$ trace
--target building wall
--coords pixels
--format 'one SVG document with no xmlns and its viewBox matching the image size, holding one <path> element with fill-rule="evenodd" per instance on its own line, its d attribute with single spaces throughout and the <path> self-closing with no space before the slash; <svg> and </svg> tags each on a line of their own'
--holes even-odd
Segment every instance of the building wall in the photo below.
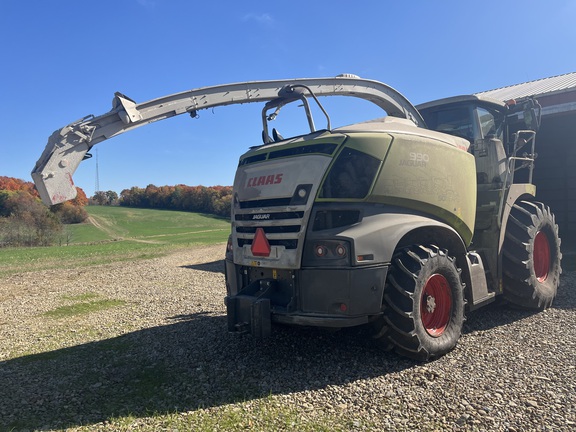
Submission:
<svg viewBox="0 0 576 432">
<path fill-rule="evenodd" d="M 537 135 L 536 148 L 537 156 L 534 174 L 534 182 L 537 187 L 537 199 L 549 205 L 556 216 L 556 220 L 559 226 L 564 249 L 576 250 L 576 112 L 571 112 L 543 117 L 540 130 Z"/>
</svg>

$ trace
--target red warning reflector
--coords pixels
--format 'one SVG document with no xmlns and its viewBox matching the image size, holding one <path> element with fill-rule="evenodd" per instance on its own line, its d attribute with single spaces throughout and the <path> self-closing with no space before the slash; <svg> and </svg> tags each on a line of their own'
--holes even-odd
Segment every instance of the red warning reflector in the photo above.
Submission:
<svg viewBox="0 0 576 432">
<path fill-rule="evenodd" d="M 270 255 L 271 249 L 270 245 L 266 237 L 264 230 L 261 228 L 257 228 L 254 239 L 251 246 L 251 251 L 254 256 L 258 256 L 267 257 Z"/>
</svg>

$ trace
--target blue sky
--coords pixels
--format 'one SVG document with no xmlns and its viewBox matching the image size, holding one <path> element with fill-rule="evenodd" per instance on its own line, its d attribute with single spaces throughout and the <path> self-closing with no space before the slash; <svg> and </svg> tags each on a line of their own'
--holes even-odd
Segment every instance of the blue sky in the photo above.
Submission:
<svg viewBox="0 0 576 432">
<path fill-rule="evenodd" d="M 0 0 L 0 174 L 27 180 L 50 135 L 55 130 L 88 114 L 101 115 L 110 109 L 114 92 L 119 91 L 140 103 L 161 96 L 200 87 L 251 80 L 334 76 L 345 72 L 388 83 L 416 104 L 447 96 L 471 93 L 576 71 L 576 0 L 506 0 L 318 1 L 237 1 L 133 0 Z M 99 188 L 118 192 L 131 186 L 162 185 L 232 185 L 238 158 L 251 145 L 260 144 L 260 106 L 223 107 L 201 112 L 198 121 L 182 116 L 153 124 L 98 144 Z M 370 107 L 335 104 L 331 113 L 341 125 L 373 117 Z M 74 178 L 76 183 L 92 196 L 96 180 L 95 158 L 81 164 Z"/>
</svg>

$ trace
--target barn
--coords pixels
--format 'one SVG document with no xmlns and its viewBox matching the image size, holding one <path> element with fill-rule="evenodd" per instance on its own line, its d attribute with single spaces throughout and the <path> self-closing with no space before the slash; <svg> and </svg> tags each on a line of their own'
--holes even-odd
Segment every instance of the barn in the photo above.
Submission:
<svg viewBox="0 0 576 432">
<path fill-rule="evenodd" d="M 534 182 L 537 188 L 537 199 L 549 205 L 555 214 L 562 240 L 562 250 L 576 250 L 576 72 L 477 93 L 477 95 L 505 101 L 533 96 L 537 99 L 542 107 L 542 123 L 536 139 L 537 158 L 534 173 Z"/>
</svg>

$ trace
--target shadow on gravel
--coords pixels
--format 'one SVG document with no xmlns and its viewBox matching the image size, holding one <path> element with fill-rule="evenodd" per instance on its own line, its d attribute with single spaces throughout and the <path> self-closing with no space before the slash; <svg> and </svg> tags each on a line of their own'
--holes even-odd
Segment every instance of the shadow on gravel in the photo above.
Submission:
<svg viewBox="0 0 576 432">
<path fill-rule="evenodd" d="M 504 302 L 503 300 L 498 299 L 493 303 L 488 305 L 475 311 L 467 313 L 467 320 L 464 325 L 464 334 L 476 331 L 481 331 L 499 327 L 527 318 L 541 312 L 516 308 Z M 567 310 L 576 310 L 576 299 L 574 282 L 576 279 L 573 274 L 567 272 L 562 276 L 556 297 L 552 305 L 552 309 Z"/>
<path fill-rule="evenodd" d="M 146 417 L 155 413 L 180 412 L 266 397 L 271 394 L 284 394 L 324 388 L 330 385 L 340 385 L 397 372 L 417 366 L 414 362 L 390 353 L 384 353 L 360 330 L 350 329 L 337 332 L 329 332 L 316 329 L 275 327 L 271 338 L 266 341 L 257 341 L 251 337 L 226 333 L 226 316 L 207 313 L 171 317 L 172 324 L 142 330 L 114 338 L 0 362 L 0 430 L 40 430 L 89 425 L 120 416 Z M 534 313 L 495 304 L 470 314 L 465 326 L 465 333 L 487 330 L 526 318 Z M 574 296 L 563 294 L 561 289 L 556 307 L 563 308 L 573 307 Z M 216 268 L 216 263 L 193 266 L 202 270 Z"/>
<path fill-rule="evenodd" d="M 224 260 L 218 260 L 213 262 L 190 265 L 180 266 L 183 268 L 194 270 L 206 271 L 216 273 L 220 273 L 224 274 Z"/>
<path fill-rule="evenodd" d="M 330 333 L 313 329 L 276 328 L 269 341 L 259 342 L 249 336 L 229 334 L 226 328 L 226 317 L 206 313 L 172 317 L 173 324 L 141 330 L 114 338 L 0 362 L 0 430 L 40 430 L 89 425 L 120 416 L 144 417 L 157 413 L 185 411 L 266 397 L 272 394 L 284 394 L 346 383 L 399 371 L 414 366 L 414 362 L 389 354 L 385 354 L 352 331 Z"/>
</svg>

